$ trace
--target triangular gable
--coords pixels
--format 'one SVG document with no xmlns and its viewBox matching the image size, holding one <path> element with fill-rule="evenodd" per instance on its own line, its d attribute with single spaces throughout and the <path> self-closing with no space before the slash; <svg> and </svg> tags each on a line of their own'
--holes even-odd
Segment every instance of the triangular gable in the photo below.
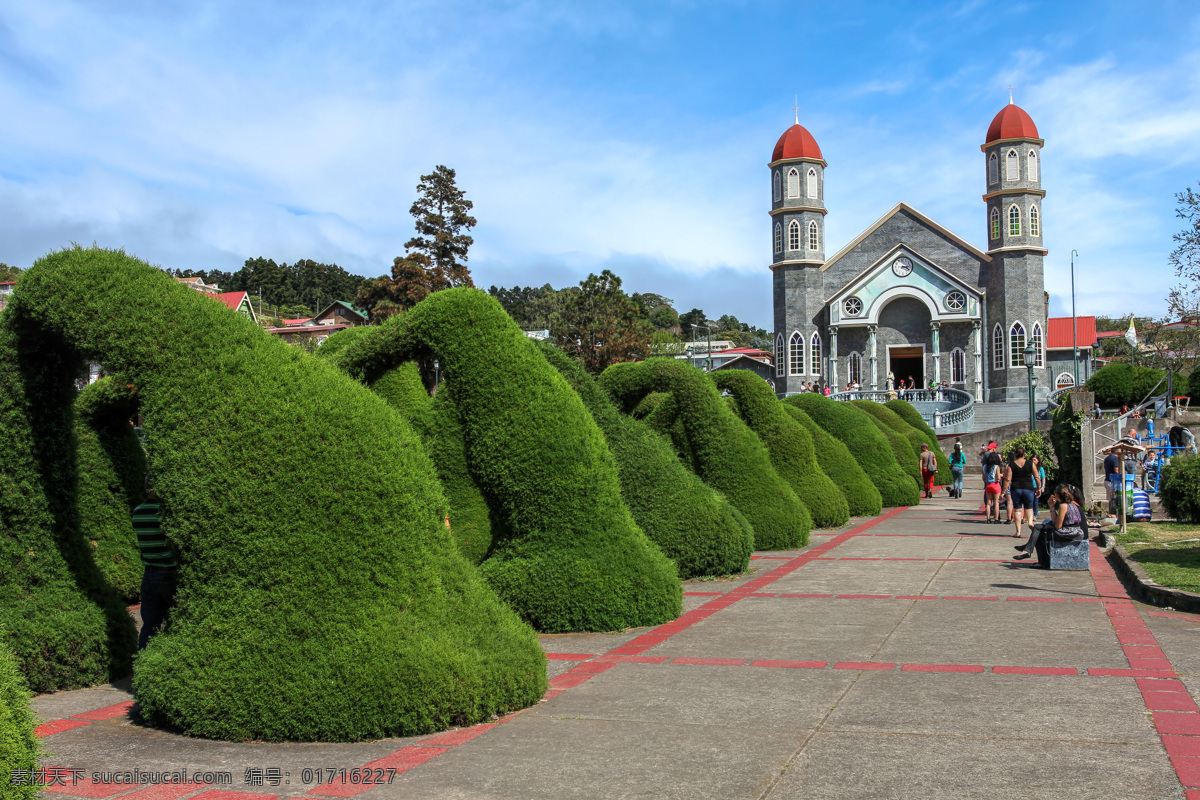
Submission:
<svg viewBox="0 0 1200 800">
<path fill-rule="evenodd" d="M 906 203 L 900 202 L 824 263 L 821 267 L 821 271 L 826 271 L 892 218 L 903 211 L 910 214 L 923 224 L 949 239 L 972 255 L 987 263 L 992 260 L 991 256 L 975 247 L 963 239 Z"/>
<path fill-rule="evenodd" d="M 908 245 L 899 242 L 827 300 L 831 324 L 877 324 L 882 308 L 895 297 L 911 297 L 923 302 L 929 310 L 932 320 L 947 322 L 976 319 L 981 317 L 982 299 L 981 293 Z M 893 269 L 893 264 L 902 257 L 911 261 L 912 269 L 908 275 L 898 276 Z M 850 314 L 845 302 L 850 298 L 856 298 L 861 306 L 859 313 Z M 963 301 L 957 309 L 951 302 L 954 293 L 961 293 Z"/>
</svg>

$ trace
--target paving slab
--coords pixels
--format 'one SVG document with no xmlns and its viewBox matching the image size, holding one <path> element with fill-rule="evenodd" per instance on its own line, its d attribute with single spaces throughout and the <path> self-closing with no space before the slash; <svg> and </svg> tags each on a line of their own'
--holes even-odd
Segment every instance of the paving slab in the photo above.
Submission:
<svg viewBox="0 0 1200 800">
<path fill-rule="evenodd" d="M 996 800 L 1000 798 L 1028 798 L 1035 800 L 1178 800 L 1184 796 L 1169 763 L 1150 746 L 929 736 L 881 736 L 820 733 L 815 735 L 764 800 Z"/>
<path fill-rule="evenodd" d="M 1098 594 L 1089 573 L 1084 571 L 1050 570 L 1038 569 L 1027 561 L 998 563 L 956 562 L 945 562 L 928 584 L 926 593 L 947 596 L 1028 596 L 1035 595 L 1068 598 L 1097 598 Z M 1009 547 L 1008 554 L 1016 553 Z"/>
<path fill-rule="evenodd" d="M 949 557 L 957 544 L 954 539 L 946 537 L 864 537 L 853 537 L 840 545 L 827 555 L 838 558 L 855 557 L 869 557 L 876 558 L 899 557 L 936 559 Z"/>
<path fill-rule="evenodd" d="M 34 697 L 31 703 L 31 707 L 42 722 L 69 717 L 104 707 L 133 700 L 130 678 L 115 682 L 78 690 L 45 694 Z"/>
<path fill-rule="evenodd" d="M 769 592 L 778 593 L 810 593 L 907 595 L 921 593 L 937 572 L 941 562 L 908 562 L 888 561 L 868 562 L 831 560 L 827 561 L 814 561 L 771 584 Z M 840 553 L 838 547 L 829 553 Z"/>
<path fill-rule="evenodd" d="M 1193 675 L 1200 675 L 1200 623 L 1182 619 L 1156 617 L 1143 613 L 1142 617 L 1146 622 L 1149 629 L 1155 636 L 1163 652 L 1180 674 Z"/>
</svg>

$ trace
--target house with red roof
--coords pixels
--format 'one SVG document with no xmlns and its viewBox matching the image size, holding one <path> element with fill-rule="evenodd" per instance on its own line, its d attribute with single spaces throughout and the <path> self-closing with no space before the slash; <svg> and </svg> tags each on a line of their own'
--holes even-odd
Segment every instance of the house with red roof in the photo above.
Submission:
<svg viewBox="0 0 1200 800">
<path fill-rule="evenodd" d="M 1080 386 L 1086 382 L 1093 372 L 1093 353 L 1098 341 L 1095 316 L 1048 318 L 1046 349 L 1047 368 L 1053 379 L 1052 388 L 1056 390 L 1076 385 L 1076 370 Z M 1115 335 L 1124 335 L 1119 330 Z"/>
<path fill-rule="evenodd" d="M 217 294 L 214 296 L 229 308 L 242 314 L 257 323 L 258 319 L 250 299 L 248 292 L 242 291 L 238 292 L 226 292 Z"/>
</svg>

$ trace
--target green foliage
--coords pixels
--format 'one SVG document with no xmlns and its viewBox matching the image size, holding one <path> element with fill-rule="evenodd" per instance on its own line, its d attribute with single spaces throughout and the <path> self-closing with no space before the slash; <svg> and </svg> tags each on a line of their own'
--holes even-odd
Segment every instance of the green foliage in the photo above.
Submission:
<svg viewBox="0 0 1200 800">
<path fill-rule="evenodd" d="M 1173 457 L 1162 469 L 1159 487 L 1159 492 L 1164 508 L 1170 516 L 1181 522 L 1200 524 L 1200 456 L 1181 454 Z"/>
<path fill-rule="evenodd" d="M 908 401 L 896 398 L 881 405 L 885 412 L 877 417 L 893 428 L 907 435 L 915 450 L 919 455 L 921 442 L 927 444 L 937 456 L 938 460 L 937 484 L 945 486 L 951 484 L 953 480 L 948 458 L 943 452 L 935 431 L 927 424 L 920 414 Z M 916 437 L 908 431 L 915 431 Z M 868 407 L 863 409 L 872 413 Z M 887 414 L 889 410 L 894 416 Z M 903 423 L 905 427 L 901 427 L 899 423 Z"/>
<path fill-rule="evenodd" d="M 457 288 L 434 293 L 423 302 L 377 326 L 346 349 L 340 361 L 349 372 L 369 382 L 397 364 L 431 351 L 440 359 L 458 409 L 468 465 L 496 520 L 504 522 L 506 533 L 494 539 L 490 555 L 479 567 L 484 577 L 521 616 L 543 631 L 611 630 L 661 623 L 681 613 L 681 589 L 675 566 L 638 529 L 621 497 L 616 467 L 603 436 L 579 397 L 492 297 L 476 290 Z"/>
<path fill-rule="evenodd" d="M 889 445 L 892 450 L 897 463 L 905 474 L 912 478 L 919 491 L 923 491 L 923 484 L 916 451 L 905 436 L 887 426 L 879 419 L 869 414 L 866 414 L 871 423 L 887 440 Z"/>
<path fill-rule="evenodd" d="M 774 468 L 790 485 L 811 514 L 815 527 L 834 528 L 844 525 L 849 519 L 849 510 L 846 498 L 818 464 L 810 431 L 786 412 L 769 385 L 756 375 L 744 370 L 723 370 L 709 375 L 718 388 L 731 394 L 738 414 L 766 445 Z"/>
<path fill-rule="evenodd" d="M 817 425 L 844 443 L 879 491 L 884 507 L 911 506 L 919 503 L 919 491 L 912 479 L 900 466 L 886 436 L 870 421 L 871 417 L 853 405 L 832 400 L 814 393 L 788 396 L 784 401 L 804 411 Z"/>
<path fill-rule="evenodd" d="M 107 376 L 85 388 L 75 403 L 78 470 L 78 503 L 83 536 L 93 548 L 93 558 L 104 578 L 126 602 L 136 602 L 140 593 L 140 582 L 143 571 L 136 539 L 131 522 L 131 509 L 144 499 L 145 454 L 129 420 L 136 412 L 136 395 L 123 381 Z"/>
<path fill-rule="evenodd" d="M 755 549 L 765 550 L 789 549 L 805 545 L 813 521 L 806 507 L 772 465 L 769 454 L 756 434 L 724 403 L 714 384 L 698 369 L 677 359 L 657 358 L 644 362 L 613 365 L 600 376 L 599 382 L 625 412 L 634 409 L 650 392 L 670 392 L 670 396 L 661 400 L 645 421 L 658 431 L 670 436 L 680 457 L 705 483 L 723 494 L 749 520 L 753 528 Z"/>
<path fill-rule="evenodd" d="M 1193 371 L 1188 377 L 1187 382 L 1187 394 L 1194 400 L 1200 400 L 1200 368 Z"/>
<path fill-rule="evenodd" d="M 742 515 L 734 513 L 733 507 L 683 465 L 667 440 L 648 425 L 618 412 L 610 399 L 591 376 L 574 360 L 548 343 L 541 343 L 542 353 L 577 392 L 605 436 L 616 463 L 623 497 L 637 523 L 647 535 L 677 566 L 682 579 L 699 576 L 736 574 L 746 571 L 753 546 L 752 529 Z"/>
<path fill-rule="evenodd" d="M 249 320 L 171 280 L 162 272 L 121 252 L 76 247 L 42 258 L 26 275 L 5 320 L 10 331 L 29 326 L 18 353 L 39 367 L 3 388 L 23 392 L 26 419 L 5 413 L 0 468 L 6 471 L 20 436 L 40 443 L 43 453 L 64 451 L 63 474 L 70 475 L 69 424 L 54 431 L 35 417 L 44 408 L 67 421 L 70 404 L 46 385 L 58 381 L 69 387 L 75 373 L 61 363 L 68 355 L 97 360 L 138 386 L 150 467 L 164 505 L 163 528 L 181 562 L 177 601 L 166 627 L 137 658 L 133 687 L 143 717 L 152 724 L 173 726 L 190 735 L 232 740 L 355 740 L 417 735 L 455 724 L 471 724 L 538 701 L 546 686 L 544 655 L 532 630 L 500 602 L 453 546 L 440 515 L 445 506 L 432 466 L 412 429 L 380 398 L 328 365 L 267 335 Z M 73 501 L 24 457 L 17 479 L 48 492 L 62 509 L 73 509 Z M 53 521 L 22 522 L 28 546 L 42 550 L 55 539 Z M 43 609 L 32 629 L 62 625 L 70 611 Z M 286 463 L 261 455 L 287 451 Z M 4 610 L 30 611 L 6 599 Z M 70 644 L 79 649 L 89 641 L 77 636 Z"/>
<path fill-rule="evenodd" d="M 822 469 L 846 498 L 849 512 L 852 517 L 871 517 L 879 514 L 882 509 L 882 499 L 879 491 L 845 445 L 821 428 L 804 412 L 795 406 L 782 402 L 784 411 L 807 429 L 812 437 L 817 460 Z"/>
<path fill-rule="evenodd" d="M 12 301 L 0 316 L 0 560 L 4 577 L 0 584 L 0 627 L 16 660 L 29 688 L 38 693 L 96 684 L 128 675 L 136 642 L 135 628 L 122 600 L 96 566 L 91 545 L 82 534 L 77 498 L 73 404 L 77 395 L 72 380 L 84 370 L 78 355 L 58 337 L 30 319 L 21 298 L 36 282 L 37 272 L 25 271 Z M 104 315 L 92 312 L 87 318 L 102 320 Z M 196 297 L 227 312 L 221 305 Z"/>
<path fill-rule="evenodd" d="M 1052 425 L 1048 435 L 1058 464 L 1058 481 L 1081 487 L 1085 484 L 1082 475 L 1081 430 L 1085 413 L 1075 413 L 1068 397 L 1063 397 L 1058 408 L 1052 413 Z"/>
<path fill-rule="evenodd" d="M 669 397 L 669 393 L 665 392 L 650 392 L 633 408 L 630 414 L 633 418 L 640 420 L 647 418 L 653 413 L 663 401 Z"/>
<path fill-rule="evenodd" d="M 622 280 L 609 270 L 603 270 L 600 275 L 590 274 L 580 285 L 580 290 L 569 295 L 563 305 L 562 313 L 551 330 L 558 345 L 571 356 L 579 360 L 590 373 L 598 374 L 613 363 L 644 358 L 649 348 L 654 327 L 640 316 L 641 308 L 621 290 Z"/>
<path fill-rule="evenodd" d="M 334 300 L 352 300 L 365 279 L 361 276 L 351 274 L 336 264 L 326 264 L 303 258 L 292 265 L 261 257 L 247 258 L 242 269 L 232 273 L 215 270 L 203 271 L 184 270 L 178 273 L 180 277 L 201 277 L 206 283 L 217 284 L 223 292 L 246 291 L 257 298 L 260 292 L 264 302 L 274 306 L 285 305 L 302 305 L 320 310 Z"/>
<path fill-rule="evenodd" d="M 1061 482 L 1058 466 L 1055 460 L 1050 440 L 1046 433 L 1039 431 L 1034 431 L 1011 439 L 1003 443 L 1000 448 L 1000 455 L 1006 464 L 1011 453 L 1018 446 L 1024 447 L 1027 457 L 1037 456 L 1046 472 L 1046 482 L 1053 489 Z"/>
<path fill-rule="evenodd" d="M 14 770 L 34 770 L 37 766 L 41 751 L 38 740 L 34 735 L 35 718 L 29 707 L 29 695 L 12 655 L 6 646 L 0 646 L 0 800 L 33 800 L 37 794 L 38 787 L 30 782 L 14 787 L 11 782 Z"/>
<path fill-rule="evenodd" d="M 16 282 L 23 270 L 17 267 L 0 262 L 0 282 Z"/>
<path fill-rule="evenodd" d="M 1166 391 L 1165 372 L 1161 370 L 1118 362 L 1109 364 L 1094 373 L 1087 381 L 1086 390 L 1095 392 L 1097 401 L 1103 406 L 1112 406 L 1131 405 L 1139 403 L 1152 393 L 1161 393 Z"/>
</svg>

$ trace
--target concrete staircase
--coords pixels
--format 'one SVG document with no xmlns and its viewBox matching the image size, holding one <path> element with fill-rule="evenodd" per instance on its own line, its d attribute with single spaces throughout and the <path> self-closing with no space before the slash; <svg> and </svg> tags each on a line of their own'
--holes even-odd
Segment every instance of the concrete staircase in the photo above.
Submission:
<svg viewBox="0 0 1200 800">
<path fill-rule="evenodd" d="M 1027 402 L 998 403 L 977 403 L 974 407 L 974 422 L 971 432 L 978 432 L 1023 421 L 1027 423 L 1029 418 L 1029 410 Z"/>
</svg>

